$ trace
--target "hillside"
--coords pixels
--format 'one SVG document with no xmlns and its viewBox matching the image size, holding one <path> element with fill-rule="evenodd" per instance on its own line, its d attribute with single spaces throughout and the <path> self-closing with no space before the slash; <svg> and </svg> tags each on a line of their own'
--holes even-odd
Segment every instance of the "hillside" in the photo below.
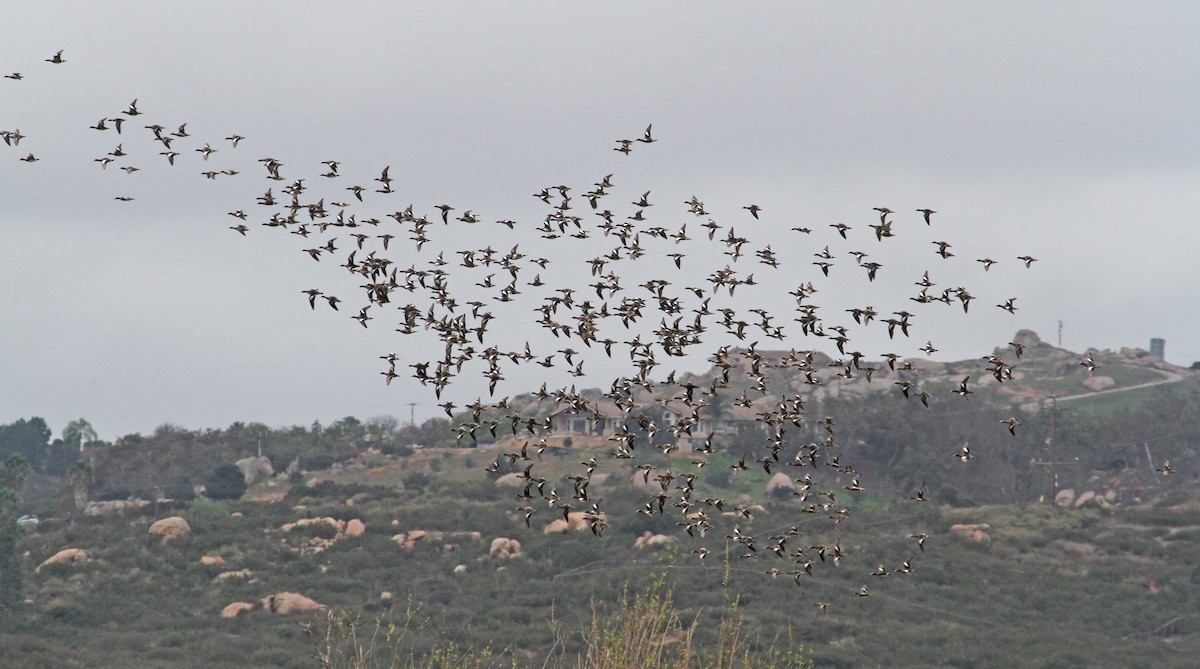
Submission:
<svg viewBox="0 0 1200 669">
<path fill-rule="evenodd" d="M 608 417 L 557 411 L 558 395 L 513 397 L 512 410 L 536 415 L 552 429 L 509 429 L 503 415 L 482 413 L 414 426 L 348 417 L 331 425 L 274 429 L 254 424 L 194 432 L 171 427 L 88 447 L 93 459 L 87 477 L 49 474 L 58 461 L 45 457 L 24 488 L 24 509 L 42 516 L 19 536 L 25 601 L 0 622 L 0 663 L 4 666 L 317 667 L 303 624 L 324 622 L 324 610 L 359 615 L 365 640 L 376 616 L 408 626 L 402 658 L 480 652 L 518 666 L 575 666 L 605 623 L 632 615 L 620 605 L 651 588 L 660 602 L 666 590 L 698 653 L 721 647 L 722 622 L 744 617 L 742 636 L 756 666 L 803 666 L 800 644 L 819 666 L 1187 666 L 1200 641 L 1196 599 L 1200 496 L 1195 489 L 1200 390 L 1196 375 L 1133 350 L 1088 352 L 1098 368 L 1090 375 L 1077 354 L 1047 346 L 1030 333 L 1017 333 L 1025 351 L 997 348 L 1012 378 L 985 380 L 979 370 L 995 361 L 867 363 L 834 367 L 817 353 L 805 368 L 791 352 L 734 351 L 708 374 L 676 379 L 678 399 L 629 412 L 640 445 L 632 462 L 606 457 L 616 449 Z M 759 418 L 791 393 L 802 396 L 806 420 L 792 420 L 778 462 L 757 458 L 773 441 Z M 733 382 L 712 397 L 710 423 L 674 434 L 689 387 L 710 384 L 727 370 Z M 220 464 L 236 461 L 253 485 L 239 501 L 221 502 L 193 496 Z M 188 530 L 171 539 L 150 532 L 156 521 L 180 517 Z M 744 388 L 757 373 L 779 393 L 750 399 Z M 476 428 L 477 438 L 454 439 L 455 425 L 489 423 L 502 429 Z M 930 393 L 928 405 L 900 393 L 899 381 Z M 967 373 L 976 379 L 970 399 L 950 393 Z M 599 391 L 580 391 L 595 411 L 611 400 Z M 49 439 L 31 420 L 20 433 Z M 1008 415 L 1020 419 L 1012 432 L 998 422 Z M 967 439 L 974 457 L 958 457 Z M 801 455 L 823 450 L 810 466 Z"/>
<path fill-rule="evenodd" d="M 631 511 L 638 491 L 620 484 L 610 488 L 613 523 L 602 540 L 585 531 L 546 535 L 544 516 L 527 529 L 503 485 L 467 486 L 436 476 L 420 491 L 397 486 L 325 483 L 293 487 L 279 501 L 221 504 L 202 502 L 183 508 L 159 507 L 160 515 L 179 513 L 192 525 L 189 535 L 166 541 L 149 534 L 152 506 L 129 515 L 44 523 L 24 537 L 29 573 L 26 604 L 0 625 L 4 666 L 111 667 L 146 666 L 183 667 L 316 666 L 300 625 L 321 618 L 319 613 L 270 614 L 263 599 L 291 591 L 331 607 L 403 620 L 408 607 L 420 607 L 407 652 L 419 653 L 437 644 L 502 651 L 520 666 L 541 666 L 558 639 L 569 658 L 579 652 L 595 606 L 602 616 L 622 598 L 665 577 L 685 625 L 697 620 L 697 646 L 712 644 L 725 599 L 736 596 L 746 636 L 763 649 L 805 643 L 819 667 L 1004 665 L 1014 667 L 1129 666 L 1184 667 L 1200 648 L 1200 605 L 1196 598 L 1200 529 L 1193 524 L 1200 500 L 1178 493 L 1119 508 L 1034 505 L 969 507 L 900 501 L 858 514 L 829 533 L 824 524 L 798 517 L 790 503 L 766 502 L 741 529 L 772 534 L 798 522 L 803 545 L 838 542 L 846 555 L 841 566 L 819 565 L 813 576 L 767 575 L 790 564 L 767 553 L 751 561 L 717 554 L 698 560 L 686 535 L 657 548 L 634 548 L 641 534 L 667 529 Z M 87 562 L 32 568 L 68 546 L 88 551 Z M 364 522 L 361 536 L 320 523 L 284 529 L 304 517 Z M 509 558 L 487 556 L 497 536 L 519 540 L 519 554 Z M 240 600 L 254 605 L 234 619 L 222 618 L 222 609 Z M 872 576 L 880 562 L 892 572 L 908 559 L 913 573 Z M 928 533 L 924 552 L 908 535 Z M 825 616 L 813 604 L 829 601 Z M 865 585 L 871 596 L 854 596 Z"/>
</svg>

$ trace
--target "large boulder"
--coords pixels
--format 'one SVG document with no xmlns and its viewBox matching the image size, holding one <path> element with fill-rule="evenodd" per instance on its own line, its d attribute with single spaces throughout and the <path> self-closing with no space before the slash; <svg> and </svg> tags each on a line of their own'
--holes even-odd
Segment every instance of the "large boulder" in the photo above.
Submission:
<svg viewBox="0 0 1200 669">
<path fill-rule="evenodd" d="M 259 481 L 269 478 L 274 475 L 274 470 L 268 458 L 264 457 L 250 457 L 234 462 L 243 475 L 246 486 L 250 486 Z"/>
<path fill-rule="evenodd" d="M 590 514 L 586 512 L 581 512 L 573 511 L 568 513 L 568 523 L 571 529 L 577 531 L 582 531 L 590 528 L 589 518 Z"/>
<path fill-rule="evenodd" d="M 564 534 L 570 531 L 581 531 L 589 529 L 590 525 L 588 520 L 589 514 L 585 512 L 570 512 L 566 519 L 560 516 L 550 521 L 543 529 L 544 534 Z"/>
<path fill-rule="evenodd" d="M 635 540 L 634 548 L 640 550 L 648 548 L 660 548 L 677 542 L 676 537 L 662 534 L 656 534 L 646 531 Z"/>
<path fill-rule="evenodd" d="M 251 579 L 253 575 L 252 571 L 248 569 L 223 572 L 215 576 L 213 580 L 220 583 L 233 579 Z"/>
<path fill-rule="evenodd" d="M 795 485 L 790 477 L 785 472 L 777 472 L 767 483 L 765 489 L 766 494 L 773 496 L 788 494 L 795 491 Z"/>
<path fill-rule="evenodd" d="M 521 546 L 518 540 L 502 537 L 496 537 L 491 543 L 489 550 L 489 557 L 496 559 L 509 559 L 521 556 Z"/>
<path fill-rule="evenodd" d="M 1028 349 L 1033 349 L 1043 345 L 1042 341 L 1035 331 L 1026 329 L 1020 329 L 1014 336 L 1012 341 L 1017 343 Z"/>
<path fill-rule="evenodd" d="M 190 527 L 184 518 L 176 516 L 161 519 L 152 524 L 149 529 L 149 534 L 154 535 L 161 536 L 164 542 L 169 540 L 186 536 L 191 533 Z"/>
<path fill-rule="evenodd" d="M 1054 500 L 1054 504 L 1061 507 L 1071 506 L 1075 499 L 1076 494 L 1074 490 L 1069 488 L 1060 490 L 1056 494 Z"/>
<path fill-rule="evenodd" d="M 220 555 L 205 555 L 200 557 L 199 561 L 201 565 L 208 566 L 216 566 L 218 567 L 223 566 L 227 563 Z"/>
<path fill-rule="evenodd" d="M 220 618 L 230 619 L 235 618 L 244 612 L 252 610 L 255 606 L 252 602 L 232 602 L 221 610 Z"/>
<path fill-rule="evenodd" d="M 318 524 L 327 524 L 339 535 L 343 533 L 345 529 L 345 522 L 331 517 L 322 517 L 320 518 L 304 518 L 291 523 L 287 523 L 280 527 L 281 531 L 290 532 L 296 529 Z"/>
<path fill-rule="evenodd" d="M 35 569 L 35 573 L 39 573 L 43 566 L 55 564 L 84 564 L 90 561 L 90 557 L 86 550 L 77 548 L 65 548 L 44 561 Z"/>
<path fill-rule="evenodd" d="M 396 534 L 391 539 L 405 549 L 411 549 L 415 546 L 417 542 L 421 541 L 429 537 L 429 532 L 422 530 L 410 530 L 409 532 Z"/>
<path fill-rule="evenodd" d="M 346 522 L 344 533 L 346 537 L 362 537 L 365 533 L 365 524 L 359 519 L 355 518 Z"/>
<path fill-rule="evenodd" d="M 519 472 L 509 472 L 495 479 L 495 485 L 502 486 L 517 488 L 525 487 L 526 481 Z"/>
<path fill-rule="evenodd" d="M 269 612 L 283 615 L 293 613 L 312 611 L 326 608 L 312 599 L 297 593 L 287 592 L 281 592 L 261 599 L 261 606 Z"/>
</svg>

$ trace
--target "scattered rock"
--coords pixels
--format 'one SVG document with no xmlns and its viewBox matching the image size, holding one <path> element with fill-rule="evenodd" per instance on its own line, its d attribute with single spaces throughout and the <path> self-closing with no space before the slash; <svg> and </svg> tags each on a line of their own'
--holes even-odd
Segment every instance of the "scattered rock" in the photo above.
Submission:
<svg viewBox="0 0 1200 669">
<path fill-rule="evenodd" d="M 296 529 L 311 525 L 324 523 L 330 525 L 340 536 L 345 530 L 346 522 L 329 517 L 323 517 L 321 518 L 304 518 L 292 523 L 287 523 L 280 527 L 280 531 L 290 532 Z"/>
<path fill-rule="evenodd" d="M 262 607 L 269 612 L 284 615 L 291 613 L 319 610 L 325 607 L 312 599 L 297 593 L 287 592 L 282 592 L 262 599 L 261 603 Z"/>
<path fill-rule="evenodd" d="M 453 569 L 453 573 L 457 575 L 465 574 L 467 571 L 466 565 L 462 564 L 457 564 Z"/>
<path fill-rule="evenodd" d="M 252 571 L 248 569 L 240 569 L 242 570 L 229 571 L 218 574 L 214 577 L 214 581 L 221 583 L 234 578 L 250 579 L 253 575 Z"/>
<path fill-rule="evenodd" d="M 184 518 L 176 516 L 161 519 L 152 524 L 149 529 L 149 534 L 161 536 L 164 542 L 176 538 L 183 537 L 190 534 L 190 527 Z"/>
<path fill-rule="evenodd" d="M 412 530 L 406 533 L 400 533 L 393 536 L 392 540 L 399 544 L 405 549 L 412 549 L 418 541 L 425 539 L 430 534 L 423 530 Z"/>
<path fill-rule="evenodd" d="M 1034 349 L 1044 344 L 1035 331 L 1027 329 L 1020 329 L 1014 336 L 1012 341 L 1020 344 L 1027 349 Z"/>
<path fill-rule="evenodd" d="M 519 488 L 525 486 L 525 481 L 518 472 L 510 472 L 495 479 L 495 484 L 501 486 Z"/>
<path fill-rule="evenodd" d="M 86 550 L 77 548 L 68 548 L 60 551 L 44 561 L 35 569 L 35 573 L 39 573 L 42 567 L 53 564 L 72 564 L 70 565 L 84 564 L 90 561 L 90 557 Z"/>
<path fill-rule="evenodd" d="M 365 532 L 365 524 L 358 518 L 347 521 L 344 532 L 345 536 L 350 538 L 361 537 Z"/>
<path fill-rule="evenodd" d="M 249 611 L 254 609 L 255 605 L 249 602 L 239 602 L 241 601 L 231 603 L 222 609 L 220 616 L 221 618 L 230 619 L 238 617 L 241 613 Z"/>
<path fill-rule="evenodd" d="M 518 540 L 502 537 L 498 537 L 492 540 L 489 550 L 489 557 L 496 559 L 509 559 L 521 556 L 521 546 Z"/>
<path fill-rule="evenodd" d="M 264 457 L 250 457 L 237 461 L 235 464 L 242 473 L 247 486 L 251 486 L 258 481 L 269 478 L 274 475 L 274 470 L 268 458 Z"/>
<path fill-rule="evenodd" d="M 588 522 L 588 518 L 589 514 L 586 512 L 569 512 L 567 520 L 569 525 L 572 530 L 579 531 L 587 530 L 590 526 Z"/>
<path fill-rule="evenodd" d="M 1072 489 L 1063 489 L 1058 491 L 1055 497 L 1054 502 L 1056 506 L 1064 507 L 1072 505 L 1075 499 L 1075 491 Z"/>
<path fill-rule="evenodd" d="M 223 566 L 227 563 L 220 555 L 203 555 L 199 560 L 200 564 L 206 566 Z"/>
<path fill-rule="evenodd" d="M 640 550 L 647 548 L 660 548 L 667 545 L 677 543 L 676 537 L 662 534 L 657 534 L 647 531 L 635 540 L 634 548 Z"/>
<path fill-rule="evenodd" d="M 1098 499 L 1094 491 L 1085 491 L 1076 498 L 1074 502 L 1074 507 L 1079 507 L 1089 502 Z"/>
<path fill-rule="evenodd" d="M 795 490 L 795 485 L 791 478 L 784 472 L 776 472 L 766 485 L 765 492 L 769 495 L 777 495 L 783 492 L 791 492 Z"/>
</svg>

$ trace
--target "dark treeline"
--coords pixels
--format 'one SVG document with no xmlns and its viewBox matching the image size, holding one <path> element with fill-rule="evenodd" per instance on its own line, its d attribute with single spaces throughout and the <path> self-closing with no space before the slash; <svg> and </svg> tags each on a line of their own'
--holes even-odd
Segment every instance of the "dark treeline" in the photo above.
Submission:
<svg viewBox="0 0 1200 669">
<path fill-rule="evenodd" d="M 295 461 L 301 469 L 320 470 L 349 458 L 368 448 L 376 448 L 386 454 L 405 455 L 414 447 L 453 445 L 453 436 L 446 419 L 432 419 L 419 426 L 402 425 L 390 415 L 366 420 L 348 417 L 329 423 L 275 428 L 259 423 L 235 423 L 226 428 L 191 430 L 164 423 L 150 435 L 129 434 L 110 442 L 99 440 L 87 420 L 71 421 L 59 437 L 55 437 L 43 418 L 35 417 L 0 426 L 0 463 L 12 457 L 25 464 L 41 490 L 57 481 L 62 488 L 86 475 L 90 499 L 97 500 L 180 495 L 206 480 L 219 465 L 260 454 L 270 459 L 274 466 L 280 469 Z M 39 511 L 50 512 L 60 509 L 42 507 Z M 42 504 L 52 501 L 42 494 Z"/>
<path fill-rule="evenodd" d="M 963 401 L 944 393 L 927 407 L 894 394 L 870 393 L 862 397 L 814 399 L 807 406 L 805 425 L 790 428 L 783 456 L 791 457 L 808 442 L 824 440 L 826 432 L 818 422 L 827 416 L 836 420 L 838 449 L 875 493 L 906 497 L 924 482 L 931 494 L 938 489 L 980 503 L 1012 503 L 1036 500 L 1050 491 L 1050 459 L 1056 457 L 1059 487 L 1107 487 L 1127 491 L 1183 479 L 1161 480 L 1154 470 L 1165 458 L 1184 470 L 1198 457 L 1193 444 L 1200 443 L 1200 389 L 1182 392 L 1159 389 L 1145 401 L 1122 411 L 1095 414 L 1084 405 L 1062 404 L 1057 411 L 1024 412 L 993 393 L 980 392 Z M 164 424 L 148 435 L 130 434 L 110 442 L 99 440 L 87 420 L 72 421 L 57 438 L 43 419 L 35 417 L 0 426 L 0 463 L 16 457 L 27 465 L 30 475 L 66 486 L 86 462 L 91 500 L 166 497 L 204 482 L 218 465 L 261 454 L 279 471 L 293 462 L 301 470 L 322 470 L 371 448 L 392 456 L 408 456 L 414 447 L 474 447 L 493 439 L 481 432 L 480 441 L 456 439 L 453 421 L 437 417 L 414 427 L 385 415 L 364 420 L 349 416 L 325 425 L 272 427 L 259 423 L 235 423 L 226 428 L 192 430 Z M 757 422 L 748 422 L 734 433 L 721 434 L 713 441 L 717 450 L 758 459 L 770 437 Z M 967 464 L 953 456 L 969 440 L 974 458 Z M 1013 436 L 999 421 L 1014 416 L 1021 422 Z M 570 436 L 540 433 L 561 444 Z M 1057 437 L 1056 449 L 1050 447 L 1052 433 Z"/>
</svg>

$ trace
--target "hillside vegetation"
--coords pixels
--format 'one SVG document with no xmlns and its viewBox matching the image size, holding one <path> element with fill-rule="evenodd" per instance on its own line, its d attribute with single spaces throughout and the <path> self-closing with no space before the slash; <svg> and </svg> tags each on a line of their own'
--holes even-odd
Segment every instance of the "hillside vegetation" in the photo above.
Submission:
<svg viewBox="0 0 1200 669">
<path fill-rule="evenodd" d="M 83 435 L 84 420 L 58 440 L 36 418 L 0 428 L 1 455 L 15 455 L 7 485 L 22 492 L 5 509 L 40 515 L 41 523 L 21 525 L 13 543 L 19 596 L 0 619 L 0 665 L 18 667 L 624 666 L 887 667 L 1186 667 L 1200 650 L 1200 494 L 1195 489 L 1200 390 L 1185 369 L 1176 383 L 1043 405 L 1038 397 L 1077 395 L 1088 375 L 1059 353 L 1043 349 L 1011 384 L 981 384 L 969 401 L 940 400 L 959 368 L 926 367 L 920 382 L 937 393 L 927 409 L 881 378 L 867 391 L 813 394 L 807 415 L 834 417 L 843 454 L 857 464 L 857 472 L 822 472 L 838 504 L 816 509 L 793 493 L 803 472 L 781 464 L 786 486 L 762 466 L 731 467 L 765 438 L 750 425 L 715 437 L 713 454 L 644 452 L 638 461 L 671 472 L 703 471 L 694 497 L 725 500 L 705 538 L 683 530 L 672 516 L 645 512 L 659 486 L 631 464 L 599 457 L 590 495 L 605 499 L 604 531 L 535 499 L 526 505 L 520 448 L 526 446 L 549 490 L 569 492 L 580 464 L 613 448 L 604 438 L 555 433 L 544 441 L 508 433 L 455 440 L 452 419 L 405 427 L 385 418 L 281 429 L 242 424 L 202 432 L 164 426 L 151 435 L 130 435 L 110 444 Z M 1108 368 L 1129 367 L 1109 388 L 1164 378 L 1155 361 L 1127 352 L 1095 357 Z M 735 538 L 749 534 L 786 538 L 787 550 L 806 549 L 812 572 L 761 544 L 752 551 Z M 249 490 L 224 485 L 235 460 L 251 477 Z M 816 423 L 798 429 L 797 441 L 822 438 L 824 427 Z M 1059 505 L 1051 504 L 1050 457 L 1057 459 Z M 68 468 L 64 452 L 82 446 L 89 459 Z M 968 439 L 976 456 L 965 462 L 953 456 Z M 997 417 L 1020 418 L 1013 436 Z M 862 492 L 840 492 L 859 479 Z"/>
</svg>

